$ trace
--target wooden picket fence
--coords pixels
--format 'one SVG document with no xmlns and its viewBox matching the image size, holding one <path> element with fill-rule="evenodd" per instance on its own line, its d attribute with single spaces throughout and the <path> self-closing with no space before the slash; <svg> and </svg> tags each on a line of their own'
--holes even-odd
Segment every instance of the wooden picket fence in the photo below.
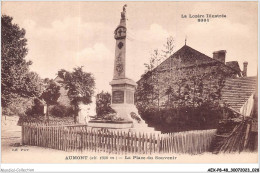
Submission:
<svg viewBox="0 0 260 173">
<path fill-rule="evenodd" d="M 87 151 L 100 153 L 104 152 L 112 154 L 125 154 L 129 153 L 134 154 L 171 153 L 183 153 L 196 154 L 208 151 L 211 141 L 214 136 L 216 131 L 215 129 L 211 130 L 191 131 L 166 134 L 155 134 L 128 132 L 118 131 L 112 131 L 92 130 L 85 125 L 56 126 L 34 126 L 22 125 L 22 144 L 55 149 L 66 151 L 78 151 L 83 152 Z"/>
<path fill-rule="evenodd" d="M 216 133 L 216 129 L 212 129 L 210 130 L 202 130 L 188 131 L 173 133 L 164 134 L 160 139 L 161 149 L 162 153 L 181 153 L 194 154 L 198 154 L 209 151 L 209 148 L 213 139 L 214 138 Z"/>
<path fill-rule="evenodd" d="M 19 125 L 24 126 L 64 126 L 75 125 L 75 123 L 74 122 L 62 121 L 51 121 L 47 122 L 39 121 L 25 121 L 27 122 L 23 122 Z"/>
</svg>

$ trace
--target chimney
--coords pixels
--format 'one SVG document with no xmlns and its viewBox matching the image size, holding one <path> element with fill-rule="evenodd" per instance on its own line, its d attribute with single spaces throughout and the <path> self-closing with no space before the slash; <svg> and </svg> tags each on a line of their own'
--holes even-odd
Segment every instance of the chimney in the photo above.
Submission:
<svg viewBox="0 0 260 173">
<path fill-rule="evenodd" d="M 226 50 L 221 50 L 213 52 L 213 59 L 217 60 L 225 64 Z"/>
<path fill-rule="evenodd" d="M 248 62 L 245 61 L 243 64 L 243 73 L 242 71 L 243 77 L 245 77 L 247 76 L 247 70 Z"/>
</svg>

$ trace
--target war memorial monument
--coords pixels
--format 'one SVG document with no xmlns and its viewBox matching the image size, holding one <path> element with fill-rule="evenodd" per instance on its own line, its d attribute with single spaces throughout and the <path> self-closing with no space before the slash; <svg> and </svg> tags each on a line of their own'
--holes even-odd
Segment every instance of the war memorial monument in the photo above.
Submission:
<svg viewBox="0 0 260 173">
<path fill-rule="evenodd" d="M 115 50 L 114 69 L 113 78 L 110 84 L 112 88 L 112 102 L 111 107 L 116 111 L 117 117 L 122 119 L 122 121 L 115 121 L 93 120 L 89 121 L 88 124 L 91 127 L 96 127 L 118 129 L 129 129 L 139 131 L 154 131 L 154 129 L 147 126 L 145 122 L 140 116 L 136 107 L 134 103 L 134 96 L 135 90 L 137 85 L 136 82 L 131 79 L 126 77 L 126 37 L 127 33 L 126 22 L 126 9 L 127 5 L 124 5 L 121 13 L 121 17 L 120 22 L 114 32 L 114 37 L 116 41 Z"/>
</svg>

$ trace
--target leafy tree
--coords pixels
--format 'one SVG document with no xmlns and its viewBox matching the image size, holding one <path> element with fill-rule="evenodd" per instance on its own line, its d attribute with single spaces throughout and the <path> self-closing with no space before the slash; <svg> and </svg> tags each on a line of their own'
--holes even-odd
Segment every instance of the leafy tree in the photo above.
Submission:
<svg viewBox="0 0 260 173">
<path fill-rule="evenodd" d="M 85 104 L 89 104 L 92 102 L 91 98 L 94 94 L 95 80 L 92 74 L 83 71 L 82 67 L 77 67 L 76 69 L 75 67 L 73 72 L 69 72 L 63 69 L 58 72 L 58 76 L 62 79 L 63 79 L 63 83 L 64 87 L 68 90 L 67 94 L 73 107 L 74 111 L 74 121 L 76 124 L 79 110 L 79 104 L 81 103 Z"/>
<path fill-rule="evenodd" d="M 110 104 L 111 106 L 111 94 L 107 92 L 102 91 L 101 93 L 97 94 L 96 101 L 96 107 L 97 117 L 103 119 L 104 117 L 105 116 L 111 113 L 115 113 L 115 111 L 111 108 Z"/>
<path fill-rule="evenodd" d="M 73 110 L 71 106 L 66 106 L 59 103 L 51 107 L 49 111 L 52 116 L 57 117 L 71 117 L 73 114 Z"/>
<path fill-rule="evenodd" d="M 18 97 L 23 97 L 28 98 L 32 97 L 39 96 L 41 92 L 41 81 L 38 75 L 33 72 L 29 72 L 29 66 L 33 63 L 30 61 L 26 61 L 25 58 L 28 52 L 27 45 L 27 40 L 25 37 L 25 30 L 20 28 L 17 24 L 12 23 L 13 18 L 2 14 L 1 19 L 2 24 L 1 27 L 1 86 L 1 95 L 2 107 L 6 107 L 12 103 L 12 100 Z"/>
<path fill-rule="evenodd" d="M 27 109 L 26 111 L 26 115 L 29 117 L 34 117 L 43 116 L 44 114 L 44 106 L 43 102 L 40 98 L 36 98 L 33 101 L 33 103 L 32 107 Z"/>
<path fill-rule="evenodd" d="M 57 101 L 61 94 L 60 93 L 60 86 L 56 84 L 57 83 L 52 80 L 50 80 L 47 85 L 45 90 L 43 92 L 41 96 L 41 97 L 45 102 L 47 106 L 46 116 L 47 120 L 48 123 L 49 120 L 49 107 L 50 105 L 54 105 L 57 104 Z"/>
<path fill-rule="evenodd" d="M 44 84 L 48 84 L 49 83 L 51 79 L 47 78 L 44 78 L 43 81 Z"/>
</svg>

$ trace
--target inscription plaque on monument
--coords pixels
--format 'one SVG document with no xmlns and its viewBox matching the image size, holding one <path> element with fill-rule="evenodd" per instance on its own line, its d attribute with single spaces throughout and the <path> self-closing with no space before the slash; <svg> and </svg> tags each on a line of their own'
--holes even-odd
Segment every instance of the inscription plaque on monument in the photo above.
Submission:
<svg viewBox="0 0 260 173">
<path fill-rule="evenodd" d="M 124 103 L 124 91 L 113 91 L 112 96 L 112 103 L 118 104 L 119 103 Z"/>
<path fill-rule="evenodd" d="M 131 91 L 126 91 L 126 103 L 130 104 L 134 104 L 134 93 Z"/>
</svg>

